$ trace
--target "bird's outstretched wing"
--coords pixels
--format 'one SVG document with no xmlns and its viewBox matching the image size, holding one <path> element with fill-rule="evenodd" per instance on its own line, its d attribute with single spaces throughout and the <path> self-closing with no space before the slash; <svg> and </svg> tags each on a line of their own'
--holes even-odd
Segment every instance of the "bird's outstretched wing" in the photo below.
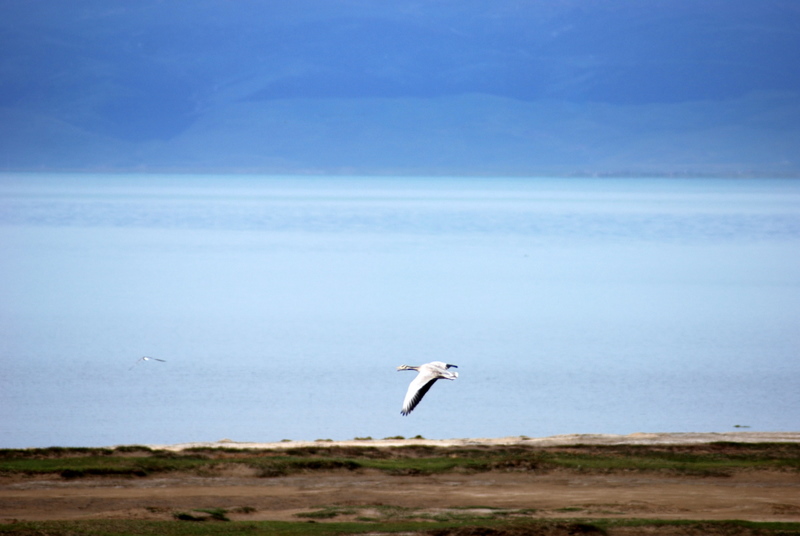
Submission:
<svg viewBox="0 0 800 536">
<path fill-rule="evenodd" d="M 434 383 L 437 381 L 438 377 L 433 374 L 420 372 L 410 384 L 403 403 L 401 414 L 408 415 L 419 403 Z"/>
</svg>

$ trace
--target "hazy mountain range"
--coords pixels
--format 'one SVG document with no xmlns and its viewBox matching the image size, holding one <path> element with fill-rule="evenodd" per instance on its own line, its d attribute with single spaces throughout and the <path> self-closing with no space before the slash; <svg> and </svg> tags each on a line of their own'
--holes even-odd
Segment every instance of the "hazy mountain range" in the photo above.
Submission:
<svg viewBox="0 0 800 536">
<path fill-rule="evenodd" d="M 793 0 L 567 0 L 515 1 L 439 0 L 392 2 L 329 0 L 284 2 L 245 0 L 198 0 L 194 2 L 95 0 L 0 0 L 0 170 L 235 171 L 278 173 L 525 174 L 800 175 L 800 4 Z"/>
</svg>

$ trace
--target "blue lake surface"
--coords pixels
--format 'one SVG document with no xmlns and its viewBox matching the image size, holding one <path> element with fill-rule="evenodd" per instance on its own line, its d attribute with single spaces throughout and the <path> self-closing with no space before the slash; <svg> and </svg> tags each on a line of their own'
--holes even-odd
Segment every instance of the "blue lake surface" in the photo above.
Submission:
<svg viewBox="0 0 800 536">
<path fill-rule="evenodd" d="M 407 437 L 438 438 L 603 433 L 731 431 L 737 424 L 758 432 L 800 430 L 800 184 L 799 180 L 308 177 L 0 174 L 0 447 L 95 446 L 220 440 L 257 441 Z M 459 365 L 459 380 L 438 383 L 409 417 L 399 415 L 401 402 L 414 373 L 394 370 L 400 364 L 415 365 L 436 359 Z M 135 363 L 143 354 L 167 361 Z"/>
</svg>

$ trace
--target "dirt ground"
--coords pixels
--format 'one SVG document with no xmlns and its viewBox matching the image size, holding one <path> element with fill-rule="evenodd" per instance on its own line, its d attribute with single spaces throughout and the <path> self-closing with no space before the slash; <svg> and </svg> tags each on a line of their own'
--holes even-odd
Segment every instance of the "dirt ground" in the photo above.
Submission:
<svg viewBox="0 0 800 536">
<path fill-rule="evenodd" d="M 471 508 L 474 514 L 494 507 L 513 510 L 514 514 L 548 518 L 575 517 L 622 517 L 707 520 L 734 519 L 757 521 L 800 521 L 800 476 L 793 472 L 745 471 L 726 477 L 663 476 L 656 473 L 623 473 L 603 475 L 582 475 L 574 472 L 446 474 L 427 476 L 392 476 L 368 470 L 315 473 L 274 478 L 260 478 L 243 468 L 239 472 L 210 477 L 171 474 L 167 477 L 63 479 L 59 477 L 5 477 L 0 480 L 0 522 L 31 520 L 102 519 L 120 518 L 143 519 L 172 519 L 175 513 L 214 508 L 226 508 L 231 519 L 264 520 L 303 520 L 298 515 L 331 506 L 343 507 L 336 521 L 380 515 L 380 505 L 405 508 L 403 516 L 434 514 Z M 792 434 L 780 440 L 800 441 L 800 434 Z M 729 440 L 714 433 L 713 441 Z M 759 441 L 754 434 L 746 440 Z M 610 436 L 603 436 L 604 445 Z"/>
</svg>

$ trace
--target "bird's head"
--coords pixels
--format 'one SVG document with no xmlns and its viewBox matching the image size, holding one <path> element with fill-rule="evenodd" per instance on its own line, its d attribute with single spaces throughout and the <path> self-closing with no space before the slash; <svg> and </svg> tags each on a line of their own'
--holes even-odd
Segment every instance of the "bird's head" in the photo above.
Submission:
<svg viewBox="0 0 800 536">
<path fill-rule="evenodd" d="M 398 367 L 397 368 L 398 371 L 409 370 L 417 370 L 417 367 L 414 367 L 406 365 L 402 365 Z"/>
</svg>

